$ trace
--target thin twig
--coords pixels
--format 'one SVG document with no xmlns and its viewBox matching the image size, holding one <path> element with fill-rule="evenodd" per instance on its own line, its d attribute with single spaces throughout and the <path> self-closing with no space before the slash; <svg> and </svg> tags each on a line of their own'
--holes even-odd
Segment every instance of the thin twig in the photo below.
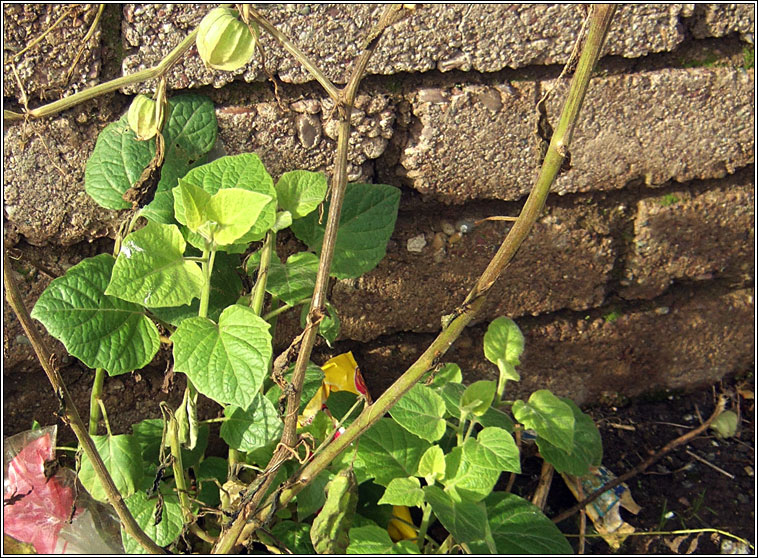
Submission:
<svg viewBox="0 0 758 558">
<path fill-rule="evenodd" d="M 6 299 L 16 315 L 32 345 L 39 360 L 62 406 L 63 417 L 74 432 L 84 452 L 90 460 L 109 501 L 119 517 L 126 532 L 131 536 L 147 551 L 154 554 L 166 553 L 165 551 L 149 538 L 137 523 L 125 504 L 124 500 L 104 464 L 80 416 L 73 400 L 68 391 L 61 375 L 55 364 L 55 356 L 48 348 L 44 340 L 33 324 L 30 316 L 24 305 L 13 275 L 13 270 L 6 253 L 3 253 L 3 271 Z"/>
<path fill-rule="evenodd" d="M 66 18 L 75 7 L 76 6 L 70 6 L 55 22 L 36 38 L 26 45 L 27 46 L 20 51 L 14 55 L 13 60 L 18 60 L 21 56 L 23 54 L 35 46 L 43 39 L 56 27 Z"/>
<path fill-rule="evenodd" d="M 68 82 L 85 49 L 87 44 L 93 35 L 96 29 L 105 7 L 105 4 L 100 4 L 96 15 L 87 33 L 83 39 L 80 47 L 69 69 L 66 74 L 66 81 Z"/>
<path fill-rule="evenodd" d="M 721 397 L 713 414 L 700 426 L 673 440 L 668 443 L 656 453 L 626 473 L 607 483 L 593 492 L 585 499 L 553 518 L 553 523 L 558 523 L 570 517 L 575 513 L 586 506 L 607 491 L 619 485 L 642 472 L 678 446 L 682 445 L 692 439 L 706 430 L 710 425 L 721 413 L 724 409 L 726 402 L 726 397 Z"/>
<path fill-rule="evenodd" d="M 689 449 L 684 451 L 689 455 L 702 463 L 728 477 L 733 480 L 735 477 L 734 475 L 724 470 L 691 451 Z"/>
</svg>

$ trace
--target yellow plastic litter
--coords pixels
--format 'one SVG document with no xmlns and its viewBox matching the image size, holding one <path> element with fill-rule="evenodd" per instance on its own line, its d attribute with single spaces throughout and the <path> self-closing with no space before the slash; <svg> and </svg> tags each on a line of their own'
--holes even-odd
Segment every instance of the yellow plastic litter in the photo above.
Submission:
<svg viewBox="0 0 758 558">
<path fill-rule="evenodd" d="M 405 506 L 393 506 L 393 516 L 388 524 L 387 531 L 394 543 L 402 540 L 415 539 L 419 535 L 411 517 L 409 508 Z"/>
<path fill-rule="evenodd" d="M 304 409 L 299 421 L 301 425 L 309 424 L 313 418 L 323 407 L 331 392 L 346 391 L 365 397 L 370 404 L 371 399 L 357 363 L 354 358 L 352 352 L 348 352 L 336 356 L 329 360 L 321 367 L 324 373 L 324 379 L 322 385 Z"/>
</svg>

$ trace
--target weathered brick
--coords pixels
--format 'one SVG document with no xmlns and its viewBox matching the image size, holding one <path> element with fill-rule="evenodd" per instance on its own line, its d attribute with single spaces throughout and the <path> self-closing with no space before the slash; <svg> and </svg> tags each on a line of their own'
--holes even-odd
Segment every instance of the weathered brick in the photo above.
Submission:
<svg viewBox="0 0 758 558">
<path fill-rule="evenodd" d="M 746 175 L 737 184 L 723 184 L 719 187 L 695 194 L 685 190 L 671 192 L 666 195 L 642 199 L 638 203 L 634 229 L 633 247 L 628 258 L 620 294 L 625 298 L 652 298 L 663 293 L 674 280 L 705 280 L 717 277 L 731 277 L 739 281 L 752 279 L 754 270 L 754 186 Z"/>
<path fill-rule="evenodd" d="M 584 9 L 575 5 L 422 4 L 387 31 L 380 41 L 367 69 L 369 74 L 389 75 L 404 72 L 448 71 L 452 70 L 490 72 L 536 64 L 557 64 L 566 62 L 584 17 Z M 377 22 L 382 9 L 381 5 L 339 4 L 298 5 L 280 4 L 267 6 L 261 10 L 267 18 L 289 37 L 335 82 L 346 83 L 352 61 L 360 54 L 360 45 L 372 24 Z M 124 35 L 127 47 L 136 50 L 124 59 L 124 74 L 154 65 L 193 29 L 211 6 L 194 4 L 182 5 L 128 4 L 124 10 Z M 685 39 L 680 19 L 692 13 L 682 3 L 619 6 L 607 42 L 606 53 L 632 58 L 674 49 Z M 218 88 L 239 77 L 247 81 L 264 79 L 258 60 L 238 73 L 208 71 L 196 56 L 187 57 L 169 73 L 170 88 L 183 88 L 212 84 Z M 266 66 L 286 82 L 301 84 L 313 78 L 264 32 L 261 41 L 267 52 Z M 145 91 L 145 85 L 125 88 L 126 92 Z"/>
<path fill-rule="evenodd" d="M 3 88 L 4 96 L 17 98 L 22 103 L 21 94 L 12 66 L 13 62 L 25 92 L 28 96 L 54 100 L 60 96 L 73 93 L 95 84 L 100 72 L 100 26 L 86 44 L 82 44 L 98 9 L 98 5 L 42 4 L 19 4 L 3 3 L 3 67 L 4 73 Z M 65 16 L 42 40 L 25 52 L 15 61 L 15 56 L 50 28 L 61 16 Z M 80 58 L 68 79 L 67 74 L 74 61 L 80 46 L 84 47 Z"/>
<path fill-rule="evenodd" d="M 649 186 L 660 185 L 670 180 L 682 181 L 721 177 L 753 162 L 754 105 L 753 101 L 754 72 L 724 68 L 675 69 L 593 78 L 571 143 L 571 169 L 560 174 L 552 190 L 558 194 L 622 188 L 631 182 L 642 182 Z M 407 178 L 411 185 L 422 193 L 449 203 L 485 198 L 512 200 L 527 194 L 536 179 L 535 84 L 529 81 L 481 86 L 425 88 L 410 96 L 414 118 L 410 126 L 407 141 L 400 149 L 399 166 L 394 172 Z M 556 125 L 568 86 L 567 80 L 558 83 L 547 104 L 551 124 Z M 543 88 L 551 87 L 554 81 L 541 84 Z M 499 96 L 499 103 L 486 102 Z"/>
</svg>

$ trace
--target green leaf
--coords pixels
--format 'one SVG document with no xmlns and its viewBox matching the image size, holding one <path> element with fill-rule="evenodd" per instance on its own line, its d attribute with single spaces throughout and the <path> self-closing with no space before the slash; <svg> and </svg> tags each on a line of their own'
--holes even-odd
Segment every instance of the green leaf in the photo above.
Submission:
<svg viewBox="0 0 758 558">
<path fill-rule="evenodd" d="M 132 425 L 133 436 L 140 447 L 140 453 L 144 464 L 159 464 L 160 447 L 162 439 L 163 423 L 162 419 L 146 419 Z M 182 457 L 182 463 L 185 468 L 193 466 L 199 463 L 204 454 L 208 444 L 210 427 L 206 424 L 199 427 L 196 446 L 191 450 L 184 448 L 181 449 Z"/>
<path fill-rule="evenodd" d="M 207 317 L 212 320 L 217 321 L 222 311 L 227 307 L 236 303 L 242 291 L 242 283 L 236 269 L 240 266 L 240 259 L 238 255 L 221 252 L 216 252 L 211 279 L 211 283 Z M 150 312 L 158 319 L 171 324 L 177 326 L 185 319 L 198 316 L 199 306 L 199 298 L 195 298 L 190 305 L 159 308 L 151 308 Z"/>
<path fill-rule="evenodd" d="M 177 186 L 178 179 L 186 175 L 188 171 L 198 164 L 215 145 L 218 129 L 214 106 L 211 100 L 205 96 L 194 94 L 181 94 L 169 99 L 169 118 L 163 131 L 165 147 L 165 153 L 160 178 L 153 201 L 141 210 L 141 214 L 151 220 L 165 224 L 174 224 L 174 203 L 172 189 Z"/>
<path fill-rule="evenodd" d="M 516 420 L 523 424 L 529 429 L 535 430 L 538 436 L 546 440 L 566 452 L 570 452 L 574 446 L 574 427 L 575 423 L 574 414 L 570 406 L 547 390 L 539 390 L 531 394 L 528 403 L 518 400 L 513 404 L 512 411 Z"/>
<path fill-rule="evenodd" d="M 238 243 L 245 244 L 262 239 L 266 232 L 274 225 L 276 218 L 276 192 L 273 185 L 273 181 L 257 155 L 249 153 L 232 156 L 226 156 L 193 169 L 183 178 L 183 182 L 200 187 L 212 196 L 222 189 L 239 188 L 265 195 L 271 198 L 262 209 L 254 226 L 238 239 Z M 175 200 L 175 214 L 178 221 L 185 222 L 184 208 L 180 200 Z M 189 241 L 196 245 L 190 237 Z"/>
<path fill-rule="evenodd" d="M 510 380 L 519 381 L 521 377 L 515 367 L 521 364 L 519 358 L 524 349 L 524 336 L 514 321 L 506 317 L 500 317 L 491 322 L 484 337 L 484 352 L 487 359 L 498 366 L 501 375 Z"/>
<path fill-rule="evenodd" d="M 481 430 L 477 436 L 477 441 L 481 448 L 481 459 L 487 462 L 486 466 L 509 472 L 521 473 L 519 449 L 510 433 L 503 429 L 495 427 L 488 427 Z"/>
<path fill-rule="evenodd" d="M 99 134 L 93 152 L 85 165 L 85 191 L 102 207 L 115 210 L 130 208 L 131 204 L 125 201 L 122 197 L 125 192 L 137 183 L 143 171 L 152 160 L 155 154 L 155 138 L 148 141 L 138 141 L 134 133 L 128 126 L 125 114 L 118 121 L 107 126 Z"/>
<path fill-rule="evenodd" d="M 363 464 L 370 464 L 364 466 L 368 478 L 375 478 L 375 483 L 386 486 L 393 478 L 415 476 L 421 456 L 428 449 L 429 444 L 401 427 L 393 420 L 386 418 L 382 418 L 370 429 L 362 435 L 357 453 Z"/>
<path fill-rule="evenodd" d="M 454 363 L 445 363 L 440 369 L 435 372 L 427 372 L 421 380 L 426 380 L 429 376 L 433 376 L 432 382 L 428 385 L 433 388 L 441 388 L 447 383 L 451 382 L 462 383 L 462 373 L 460 367 Z"/>
<path fill-rule="evenodd" d="M 318 332 L 324 339 L 330 348 L 339 335 L 341 322 L 334 306 L 329 301 L 325 301 L 325 305 L 327 312 L 319 324 L 319 328 Z M 308 313 L 310 309 L 310 301 L 307 301 L 302 307 L 300 319 L 300 323 L 301 327 L 305 328 Z"/>
<path fill-rule="evenodd" d="M 277 297 L 285 303 L 293 306 L 312 296 L 315 285 L 319 260 L 317 256 L 310 252 L 300 252 L 290 256 L 284 264 L 271 260 L 266 288 L 267 292 Z"/>
<path fill-rule="evenodd" d="M 253 402 L 267 373 L 272 354 L 271 337 L 268 323 L 245 306 L 233 305 L 224 310 L 220 316 L 218 325 L 207 318 L 188 318 L 182 322 L 172 336 L 175 370 L 186 373 L 201 393 L 223 405 L 232 404 L 246 409 Z"/>
<path fill-rule="evenodd" d="M 445 476 L 446 466 L 444 453 L 441 447 L 437 445 L 432 445 L 422 456 L 419 463 L 418 471 L 418 475 L 424 477 L 427 484 L 431 485 L 438 481 L 442 480 Z"/>
<path fill-rule="evenodd" d="M 144 469 L 139 445 L 132 435 L 105 435 L 99 436 L 92 436 L 95 446 L 113 480 L 116 487 L 124 498 L 134 494 L 143 477 Z M 106 493 L 96 474 L 93 466 L 87 455 L 83 453 L 79 475 L 81 483 L 93 498 L 102 502 L 108 502 Z"/>
<path fill-rule="evenodd" d="M 342 420 L 342 426 L 348 426 L 359 415 L 362 410 L 360 406 L 355 407 L 349 416 L 346 415 L 353 407 L 359 396 L 351 392 L 345 391 L 334 391 L 329 394 L 326 404 L 331 415 L 338 420 Z"/>
<path fill-rule="evenodd" d="M 177 494 L 166 494 L 162 496 L 163 500 L 162 507 L 159 508 L 159 500 L 157 496 L 149 499 L 144 491 L 140 491 L 125 499 L 125 503 L 137 522 L 146 534 L 159 546 L 167 546 L 177 539 L 183 529 L 183 517 L 180 503 Z M 124 551 L 128 554 L 142 554 L 146 553 L 142 546 L 133 539 L 122 529 L 122 541 L 124 545 Z"/>
<path fill-rule="evenodd" d="M 276 213 L 276 219 L 274 224 L 271 229 L 274 232 L 278 232 L 287 228 L 290 227 L 293 221 L 292 214 L 288 211 L 281 211 Z"/>
<path fill-rule="evenodd" d="M 278 523 L 271 528 L 271 533 L 277 540 L 282 542 L 286 548 L 296 555 L 311 555 L 316 554 L 310 540 L 310 525 L 303 523 L 296 523 L 292 521 L 286 520 Z"/>
<path fill-rule="evenodd" d="M 549 463 L 553 465 L 557 472 L 580 476 L 587 474 L 590 465 L 600 466 L 602 459 L 602 440 L 599 432 L 592 418 L 584 413 L 569 398 L 561 398 L 572 410 L 575 421 L 573 443 L 571 450 L 567 451 L 557 447 L 539 435 L 536 442 L 542 457 Z"/>
<path fill-rule="evenodd" d="M 440 393 L 445 403 L 448 414 L 455 418 L 459 419 L 461 414 L 460 407 L 460 401 L 466 388 L 463 384 L 455 382 L 449 382 L 443 386 Z"/>
<path fill-rule="evenodd" d="M 558 554 L 568 555 L 573 553 L 573 549 L 561 532 L 549 518 L 544 515 L 538 507 L 514 494 L 501 492 L 494 492 L 485 501 L 490 528 L 496 547 L 496 553 L 504 555 L 535 554 L 539 555 Z"/>
<path fill-rule="evenodd" d="M 228 470 L 228 460 L 215 456 L 211 456 L 206 458 L 195 467 L 195 471 L 199 487 L 198 500 L 207 506 L 214 507 L 218 506 L 220 502 L 219 485 L 222 485 L 227 480 Z"/>
<path fill-rule="evenodd" d="M 410 432 L 430 442 L 438 440 L 444 435 L 446 428 L 446 423 L 444 419 L 445 407 L 444 400 L 430 388 L 416 383 L 391 409 L 390 414 L 395 421 Z"/>
<path fill-rule="evenodd" d="M 149 222 L 145 227 L 129 234 L 123 241 L 113 269 L 112 276 L 105 293 L 138 304 L 149 307 L 167 307 L 188 304 L 195 298 L 199 298 L 204 280 L 201 268 L 198 263 L 184 260 L 185 242 L 177 226 Z"/>
<path fill-rule="evenodd" d="M 347 188 L 344 199 L 336 242 L 331 275 L 341 279 L 358 277 L 376 267 L 386 253 L 386 246 L 394 229 L 400 198 L 400 189 L 388 185 L 350 184 Z M 313 250 L 320 254 L 323 239 L 326 219 L 323 224 L 318 224 L 318 217 L 314 212 L 292 223 L 292 230 L 296 236 Z"/>
<path fill-rule="evenodd" d="M 405 548 L 401 549 L 394 544 L 386 530 L 376 525 L 367 525 L 365 526 L 351 528 L 349 532 L 349 537 L 350 543 L 346 550 L 347 554 L 358 554 L 372 556 L 378 556 L 388 554 L 405 554 Z"/>
<path fill-rule="evenodd" d="M 497 554 L 496 547 L 490 529 L 485 504 L 465 500 L 457 501 L 436 485 L 430 485 L 423 488 L 427 502 L 431 505 L 433 512 L 440 522 L 458 543 L 467 543 L 472 553 L 487 554 Z"/>
<path fill-rule="evenodd" d="M 456 499 L 465 499 L 471 501 L 479 501 L 486 497 L 493 489 L 499 478 L 502 470 L 498 463 L 493 462 L 492 455 L 476 440 L 469 438 L 460 446 L 456 447 L 446 455 L 446 469 L 444 481 L 445 490 Z"/>
<path fill-rule="evenodd" d="M 317 365 L 309 361 L 305 371 L 304 379 L 301 397 L 299 413 L 301 413 L 308 403 L 316 393 L 323 383 L 324 373 L 322 369 Z M 275 384 L 266 392 L 265 396 L 272 404 L 276 406 L 282 393 L 282 389 Z M 284 374 L 285 381 L 290 382 L 295 366 L 293 363 Z"/>
<path fill-rule="evenodd" d="M 129 302 L 104 294 L 110 279 L 115 260 L 109 254 L 101 254 L 92 258 L 86 259 L 69 269 L 65 275 L 52 281 L 41 295 L 30 315 L 41 322 L 51 334 L 62 342 L 69 353 L 79 359 L 89 368 L 103 368 L 113 376 L 141 368 L 148 364 L 159 349 L 159 333 L 154 323 L 146 317 L 142 308 Z"/>
<path fill-rule="evenodd" d="M 283 428 L 282 422 L 274 406 L 271 402 L 260 394 L 257 394 L 250 406 L 244 409 L 230 405 L 224 408 L 224 414 L 228 419 L 221 424 L 220 436 L 231 448 L 243 451 L 252 451 L 266 445 L 280 436 Z"/>
<path fill-rule="evenodd" d="M 318 510 L 322 508 L 326 498 L 325 487 L 335 474 L 327 469 L 322 471 L 307 485 L 297 495 L 297 509 L 298 517 L 302 522 Z"/>
<path fill-rule="evenodd" d="M 514 423 L 510 416 L 501 410 L 491 406 L 483 415 L 476 417 L 476 421 L 485 427 L 496 427 L 501 428 L 512 434 L 514 428 Z"/>
<path fill-rule="evenodd" d="M 184 210 L 180 213 L 177 209 L 176 216 L 178 221 L 187 226 L 189 230 L 220 246 L 233 244 L 254 227 L 260 214 L 271 200 L 271 196 L 240 188 L 225 188 L 211 195 L 202 188 L 184 180 L 180 179 L 177 187 L 173 190 L 176 207 Z"/>
<path fill-rule="evenodd" d="M 276 187 L 278 198 L 279 207 L 290 212 L 293 219 L 299 219 L 314 211 L 324 200 L 327 189 L 326 177 L 322 174 L 303 170 L 295 170 L 283 174 L 277 182 Z"/>
<path fill-rule="evenodd" d="M 496 383 L 492 381 L 482 380 L 473 383 L 466 388 L 460 400 L 460 407 L 465 409 L 478 416 L 483 415 L 490 407 L 494 398 L 496 390 Z"/>
<path fill-rule="evenodd" d="M 711 423 L 710 427 L 716 434 L 720 438 L 728 438 L 735 435 L 738 427 L 739 421 L 737 414 L 734 411 L 728 410 L 723 412 Z"/>
<path fill-rule="evenodd" d="M 378 503 L 383 504 L 414 507 L 420 507 L 424 501 L 424 494 L 421 489 L 419 479 L 415 477 L 399 478 L 392 479 L 387 486 L 384 494 Z"/>
</svg>

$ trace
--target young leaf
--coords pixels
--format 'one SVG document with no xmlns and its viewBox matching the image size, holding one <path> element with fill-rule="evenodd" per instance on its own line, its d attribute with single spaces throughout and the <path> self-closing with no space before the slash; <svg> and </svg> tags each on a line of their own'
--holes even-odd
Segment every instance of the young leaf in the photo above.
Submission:
<svg viewBox="0 0 758 558">
<path fill-rule="evenodd" d="M 176 225 L 165 225 L 149 222 L 145 227 L 129 234 L 123 241 L 113 269 L 112 276 L 105 293 L 122 299 L 149 307 L 167 307 L 188 304 L 194 299 L 200 296 L 204 279 L 199 263 L 184 260 L 185 241 Z"/>
<path fill-rule="evenodd" d="M 266 287 L 267 292 L 277 297 L 285 303 L 293 306 L 305 299 L 310 298 L 314 291 L 319 260 L 317 256 L 310 252 L 300 252 L 290 256 L 284 264 L 271 260 Z"/>
<path fill-rule="evenodd" d="M 272 225 L 271 230 L 274 232 L 278 232 L 287 228 L 290 227 L 293 221 L 292 214 L 288 211 L 281 211 L 276 213 L 276 217 L 274 225 Z"/>
<path fill-rule="evenodd" d="M 401 427 L 393 420 L 386 418 L 381 418 L 373 427 L 363 434 L 357 452 L 358 456 L 364 464 L 364 471 L 369 478 L 375 478 L 375 483 L 386 486 L 393 478 L 415 476 L 421 456 L 428 449 L 429 444 Z"/>
<path fill-rule="evenodd" d="M 556 554 L 568 555 L 573 553 L 573 549 L 564 536 L 551 520 L 544 515 L 538 507 L 523 499 L 513 494 L 501 492 L 495 492 L 485 499 L 492 537 L 495 543 L 497 554 L 506 555 L 533 554 L 543 555 Z"/>
<path fill-rule="evenodd" d="M 322 174 L 303 170 L 297 170 L 283 173 L 276 185 L 279 207 L 291 213 L 293 219 L 299 219 L 314 211 L 325 198 L 327 187 L 326 177 Z"/>
<path fill-rule="evenodd" d="M 69 353 L 79 359 L 89 368 L 103 368 L 113 376 L 141 368 L 148 364 L 157 352 L 160 344 L 158 331 L 154 323 L 146 317 L 142 308 L 136 305 L 105 294 L 115 260 L 109 254 L 102 254 L 85 260 L 69 269 L 65 275 L 52 281 L 41 295 L 30 315 L 41 322 L 51 334 L 62 342 Z"/>
<path fill-rule="evenodd" d="M 381 528 L 377 525 L 366 525 L 352 528 L 349 533 L 350 543 L 346 550 L 347 554 L 358 554 L 372 556 L 378 556 L 388 554 L 401 554 L 418 553 L 418 548 L 414 545 L 403 545 L 393 543 L 386 529 Z"/>
<path fill-rule="evenodd" d="M 428 372 L 421 380 L 425 380 L 430 376 L 432 376 L 432 380 L 429 386 L 433 388 L 441 388 L 446 384 L 450 382 L 461 383 L 462 381 L 462 373 L 460 367 L 454 363 L 445 363 L 440 369 L 435 372 Z"/>
<path fill-rule="evenodd" d="M 103 436 L 91 436 L 97 450 L 121 495 L 127 497 L 133 494 L 141 482 L 144 472 L 139 444 L 131 435 Z M 83 453 L 79 475 L 79 480 L 93 498 L 102 502 L 107 502 L 107 495 L 99 479 L 96 475 L 92 463 Z"/>
<path fill-rule="evenodd" d="M 210 293 L 207 318 L 217 321 L 222 311 L 227 307 L 236 303 L 241 293 L 242 283 L 236 269 L 241 265 L 239 256 L 222 252 L 216 252 L 211 280 Z M 185 319 L 198 316 L 199 304 L 199 298 L 195 298 L 189 305 L 167 307 L 161 308 L 150 308 L 150 312 L 158 319 L 171 324 L 177 326 Z"/>
<path fill-rule="evenodd" d="M 575 421 L 574 414 L 570 406 L 547 390 L 538 390 L 531 395 L 527 403 L 520 400 L 513 403 L 512 411 L 516 420 L 523 424 L 528 428 L 535 430 L 538 436 L 567 452 L 571 452 L 574 446 L 574 431 Z"/>
<path fill-rule="evenodd" d="M 510 472 L 521 473 L 519 449 L 510 433 L 503 429 L 495 427 L 485 427 L 477 434 L 477 441 L 482 449 L 480 451 L 482 460 L 486 460 L 488 467 Z"/>
<path fill-rule="evenodd" d="M 85 191 L 102 207 L 115 210 L 128 208 L 132 205 L 121 196 L 138 181 L 143 171 L 155 156 L 155 139 L 144 141 L 138 141 L 133 131 L 128 127 L 126 113 L 116 122 L 109 125 L 99 133 L 93 152 L 85 165 Z"/>
<path fill-rule="evenodd" d="M 250 406 L 244 409 L 230 405 L 224 408 L 224 414 L 228 419 L 222 423 L 220 431 L 221 438 L 232 448 L 242 451 L 252 451 L 261 447 L 278 438 L 281 434 L 283 425 L 273 404 L 258 392 Z"/>
<path fill-rule="evenodd" d="M 577 476 L 581 476 L 587 474 L 590 465 L 600 466 L 602 459 L 602 440 L 599 432 L 592 418 L 584 413 L 569 398 L 561 398 L 572 410 L 575 421 L 573 445 L 571 451 L 567 452 L 551 443 L 539 435 L 536 440 L 541 455 L 548 463 L 552 464 L 559 473 L 565 473 Z"/>
<path fill-rule="evenodd" d="M 460 446 L 456 447 L 446 455 L 446 471 L 443 483 L 447 492 L 459 499 L 464 498 L 471 501 L 479 501 L 486 497 L 493 489 L 503 469 L 497 461 L 493 459 L 492 453 L 485 450 L 481 444 L 476 440 L 469 438 Z"/>
<path fill-rule="evenodd" d="M 490 529 L 485 504 L 468 501 L 464 499 L 457 501 L 436 485 L 430 485 L 423 488 L 427 502 L 430 504 L 435 515 L 446 529 L 458 543 L 467 543 L 472 553 L 485 554 L 496 554 L 497 550 Z"/>
<path fill-rule="evenodd" d="M 173 190 L 176 207 L 184 210 L 176 213 L 177 220 L 188 227 L 191 231 L 220 246 L 225 246 L 235 243 L 255 225 L 260 214 L 271 200 L 271 196 L 240 188 L 225 188 L 211 195 L 202 188 L 180 178 L 179 185 Z"/>
<path fill-rule="evenodd" d="M 268 323 L 245 306 L 233 305 L 224 310 L 220 316 L 218 325 L 209 319 L 197 317 L 184 320 L 172 335 L 175 370 L 186 373 L 201 393 L 223 405 L 230 404 L 246 408 L 252 403 L 267 373 L 272 354 L 271 337 Z"/>
<path fill-rule="evenodd" d="M 232 156 L 226 156 L 193 169 L 183 178 L 183 182 L 197 186 L 212 195 L 222 189 L 239 188 L 265 195 L 271 198 L 263 207 L 253 227 L 238 239 L 238 243 L 245 244 L 262 239 L 266 232 L 274 225 L 276 217 L 276 192 L 274 188 L 273 181 L 257 155 L 249 153 Z M 184 223 L 186 219 L 184 215 L 184 208 L 180 200 L 175 200 L 175 214 L 178 221 Z"/>
<path fill-rule="evenodd" d="M 157 497 L 149 499 L 144 491 L 140 491 L 125 499 L 125 503 L 137 522 L 146 534 L 159 546 L 166 546 L 172 543 L 181 534 L 183 527 L 183 516 L 177 494 L 162 494 L 162 504 L 159 510 L 159 501 Z M 144 549 L 122 529 L 122 541 L 124 545 L 124 551 L 128 554 L 140 554 L 145 553 Z"/>
<path fill-rule="evenodd" d="M 519 381 L 521 377 L 515 367 L 520 364 L 519 358 L 524 349 L 524 336 L 514 321 L 506 317 L 500 317 L 491 322 L 484 337 L 484 352 L 487 359 L 498 366 L 500 373 L 510 380 Z"/>
<path fill-rule="evenodd" d="M 349 184 L 345 193 L 336 243 L 331 275 L 341 279 L 358 277 L 376 267 L 386 253 L 386 246 L 394 229 L 400 198 L 400 190 L 396 187 L 380 184 Z M 319 224 L 318 217 L 314 212 L 292 223 L 292 229 L 296 236 L 313 250 L 320 254 L 324 233 L 325 223 Z"/>
<path fill-rule="evenodd" d="M 428 441 L 433 442 L 440 439 L 444 435 L 446 428 L 446 423 L 444 419 L 445 409 L 444 399 L 431 389 L 423 385 L 416 384 L 391 408 L 390 413 L 395 421 L 410 432 Z"/>
<path fill-rule="evenodd" d="M 460 407 L 466 409 L 470 412 L 478 416 L 483 415 L 490 407 L 494 398 L 496 390 L 496 384 L 492 381 L 481 380 L 473 383 L 466 388 L 460 400 Z"/>
<path fill-rule="evenodd" d="M 378 503 L 401 506 L 416 507 L 420 507 L 424 501 L 424 494 L 421 489 L 419 480 L 415 476 L 404 478 L 399 477 L 392 480 L 387 486 L 384 494 Z"/>
<path fill-rule="evenodd" d="M 432 445 L 421 457 L 418 468 L 418 476 L 424 477 L 425 481 L 430 485 L 437 481 L 442 480 L 445 476 L 446 465 L 444 453 L 441 447 L 437 445 Z"/>
</svg>

